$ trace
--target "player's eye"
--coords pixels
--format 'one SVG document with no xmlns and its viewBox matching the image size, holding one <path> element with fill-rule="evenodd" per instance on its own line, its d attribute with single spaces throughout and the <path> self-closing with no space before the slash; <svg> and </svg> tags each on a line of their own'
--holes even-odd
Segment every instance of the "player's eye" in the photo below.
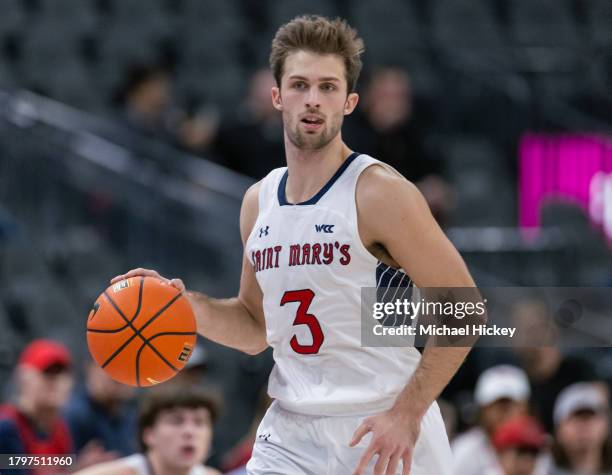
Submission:
<svg viewBox="0 0 612 475">
<path fill-rule="evenodd" d="M 184 422 L 184 418 L 182 416 L 178 415 L 171 418 L 172 422 L 172 423 L 178 425 L 182 424 Z"/>
<path fill-rule="evenodd" d="M 177 412 L 174 412 L 167 414 L 166 420 L 169 424 L 174 425 L 180 425 L 184 422 L 184 417 L 181 413 Z"/>
<path fill-rule="evenodd" d="M 201 427 L 202 427 L 209 424 L 209 421 L 207 417 L 201 416 L 196 416 L 193 421 L 196 426 Z"/>
<path fill-rule="evenodd" d="M 298 81 L 294 83 L 293 84 L 293 88 L 300 90 L 305 89 L 306 87 L 306 83 L 303 81 Z"/>
<path fill-rule="evenodd" d="M 332 91 L 336 89 L 336 86 L 330 83 L 325 83 L 321 85 L 321 89 L 327 92 Z"/>
</svg>

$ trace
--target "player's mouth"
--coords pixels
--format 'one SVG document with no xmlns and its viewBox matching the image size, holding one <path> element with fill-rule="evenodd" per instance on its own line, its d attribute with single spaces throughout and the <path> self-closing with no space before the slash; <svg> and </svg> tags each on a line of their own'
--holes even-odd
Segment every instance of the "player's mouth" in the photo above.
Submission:
<svg viewBox="0 0 612 475">
<path fill-rule="evenodd" d="M 185 457 L 190 457 L 194 455 L 195 453 L 195 447 L 192 445 L 185 445 L 181 447 L 181 455 Z"/>
<path fill-rule="evenodd" d="M 324 120 L 320 117 L 315 115 L 304 116 L 301 120 L 302 124 L 304 124 L 304 128 L 308 131 L 315 131 L 319 129 L 324 124 Z"/>
</svg>

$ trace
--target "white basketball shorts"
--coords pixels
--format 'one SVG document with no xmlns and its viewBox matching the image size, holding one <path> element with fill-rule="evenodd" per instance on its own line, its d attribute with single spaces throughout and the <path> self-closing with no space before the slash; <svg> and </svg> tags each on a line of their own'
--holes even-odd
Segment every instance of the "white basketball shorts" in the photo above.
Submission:
<svg viewBox="0 0 612 475">
<path fill-rule="evenodd" d="M 366 435 L 356 447 L 350 448 L 348 445 L 356 429 L 367 416 L 313 416 L 299 414 L 285 410 L 275 401 L 268 410 L 258 428 L 252 456 L 247 465 L 247 474 L 252 475 L 352 475 L 371 438 L 371 434 Z M 452 455 L 444 424 L 437 404 L 434 403 L 427 412 L 422 421 L 420 434 L 414 451 L 410 475 L 450 475 L 452 471 Z M 367 474 L 372 474 L 377 456 L 374 456 L 366 471 Z M 401 462 L 397 473 L 401 475 Z"/>
</svg>

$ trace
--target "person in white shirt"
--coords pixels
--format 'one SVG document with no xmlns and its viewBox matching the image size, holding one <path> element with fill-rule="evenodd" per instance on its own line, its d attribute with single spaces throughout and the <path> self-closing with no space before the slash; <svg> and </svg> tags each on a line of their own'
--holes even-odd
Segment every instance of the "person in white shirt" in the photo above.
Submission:
<svg viewBox="0 0 612 475">
<path fill-rule="evenodd" d="M 553 458 L 553 466 L 549 473 L 555 475 L 566 475 L 578 473 L 586 475 L 607 475 L 612 473 L 612 440 L 610 436 L 610 416 L 608 388 L 600 384 L 580 382 L 567 387 L 559 395 L 556 401 L 553 415 L 555 427 L 555 439 L 552 450 Z"/>
<path fill-rule="evenodd" d="M 500 467 L 496 452 L 492 444 L 492 438 L 497 428 L 507 420 L 527 413 L 530 394 L 530 388 L 527 376 L 521 369 L 507 365 L 500 365 L 488 369 L 481 374 L 477 382 L 475 390 L 475 400 L 479 408 L 479 424 L 467 432 L 456 437 L 451 445 L 454 457 L 454 473 L 458 475 L 481 475 L 488 472 L 500 471 Z"/>
<path fill-rule="evenodd" d="M 143 398 L 139 419 L 139 441 L 142 448 L 142 452 L 110 462 L 97 465 L 76 473 L 78 475 L 221 475 L 219 471 L 203 465 L 208 453 L 212 438 L 212 428 L 217 412 L 217 403 L 206 393 L 188 386 L 166 385 L 158 388 L 148 390 Z"/>
</svg>

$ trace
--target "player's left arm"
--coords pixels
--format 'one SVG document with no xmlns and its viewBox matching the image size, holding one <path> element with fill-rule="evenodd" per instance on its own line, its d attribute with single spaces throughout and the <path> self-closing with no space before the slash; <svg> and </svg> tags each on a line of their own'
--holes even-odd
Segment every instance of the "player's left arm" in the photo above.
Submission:
<svg viewBox="0 0 612 475">
<path fill-rule="evenodd" d="M 417 287 L 475 287 L 474 282 L 461 256 L 441 230 L 419 190 L 402 176 L 380 166 L 373 166 L 363 171 L 358 183 L 356 195 L 360 237 L 368 249 L 379 248 L 408 274 Z M 420 362 L 404 389 L 399 395 L 392 409 L 378 416 L 367 418 L 357 430 L 350 445 L 355 445 L 367 432 L 373 432 L 372 440 L 355 473 L 360 475 L 374 454 L 379 455 L 374 474 L 395 474 L 399 461 L 403 459 L 403 473 L 407 474 L 423 416 L 462 364 L 470 348 L 445 348 L 426 346 Z"/>
</svg>

